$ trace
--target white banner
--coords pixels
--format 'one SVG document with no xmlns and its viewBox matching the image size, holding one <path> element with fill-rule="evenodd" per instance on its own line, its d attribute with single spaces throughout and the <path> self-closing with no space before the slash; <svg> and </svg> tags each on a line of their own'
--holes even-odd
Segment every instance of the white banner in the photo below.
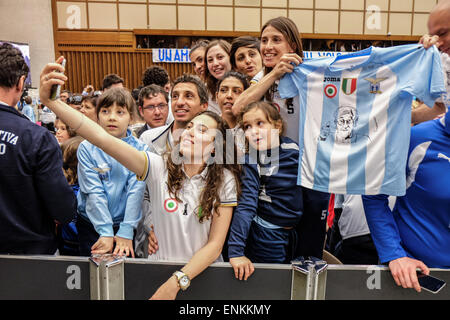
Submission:
<svg viewBox="0 0 450 320">
<path fill-rule="evenodd" d="M 161 48 L 153 48 L 152 50 L 152 54 L 153 62 L 177 63 L 189 63 L 191 62 L 189 56 L 190 49 L 181 49 Z"/>
</svg>

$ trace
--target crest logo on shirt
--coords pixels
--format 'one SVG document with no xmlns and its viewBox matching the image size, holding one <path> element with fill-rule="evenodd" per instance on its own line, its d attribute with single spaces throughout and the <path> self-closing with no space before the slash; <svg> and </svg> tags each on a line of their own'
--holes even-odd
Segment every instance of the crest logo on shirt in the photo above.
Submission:
<svg viewBox="0 0 450 320">
<path fill-rule="evenodd" d="M 325 86 L 324 91 L 325 95 L 329 98 L 334 98 L 336 96 L 337 92 L 337 88 L 336 86 L 332 84 L 327 84 L 329 85 Z"/>
<path fill-rule="evenodd" d="M 109 179 L 109 175 L 110 167 L 106 164 L 100 164 L 98 168 L 96 167 L 93 168 L 93 170 L 97 171 L 99 175 L 99 178 L 102 180 L 108 181 Z"/>
<path fill-rule="evenodd" d="M 169 198 L 164 201 L 164 208 L 168 213 L 172 213 L 178 210 L 178 202 L 173 198 Z"/>
<path fill-rule="evenodd" d="M 380 90 L 380 82 L 381 82 L 387 79 L 388 78 L 375 78 L 377 79 L 371 78 L 365 78 L 364 80 L 371 82 L 370 89 L 369 93 L 376 94 L 380 94 L 383 92 L 381 91 Z"/>
<path fill-rule="evenodd" d="M 357 84 L 357 78 L 343 78 L 342 83 L 342 92 L 343 90 L 344 94 L 349 95 L 353 94 L 356 90 Z"/>
</svg>

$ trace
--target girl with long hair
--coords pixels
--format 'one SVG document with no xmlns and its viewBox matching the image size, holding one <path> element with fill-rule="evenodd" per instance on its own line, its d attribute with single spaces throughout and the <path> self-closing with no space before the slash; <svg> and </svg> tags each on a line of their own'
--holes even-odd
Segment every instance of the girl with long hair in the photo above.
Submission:
<svg viewBox="0 0 450 320">
<path fill-rule="evenodd" d="M 244 107 L 250 103 L 263 99 L 274 104 L 279 111 L 282 117 L 286 122 L 286 136 L 297 142 L 298 141 L 299 108 L 294 99 L 281 99 L 277 88 L 279 80 L 284 74 L 292 72 L 295 66 L 302 62 L 303 54 L 303 49 L 300 34 L 296 25 L 291 19 L 284 17 L 279 17 L 268 20 L 261 29 L 260 39 L 261 43 L 260 50 L 262 57 L 264 68 L 264 76 L 259 80 L 255 78 L 252 79 L 255 83 L 238 98 L 233 107 L 233 114 L 238 115 L 240 111 Z"/>
<path fill-rule="evenodd" d="M 219 258 L 227 233 L 239 191 L 238 177 L 239 173 L 234 162 L 226 160 L 224 133 L 227 127 L 220 117 L 210 112 L 201 113 L 192 119 L 182 134 L 179 143 L 170 155 L 161 156 L 150 152 L 139 151 L 123 141 L 108 134 L 95 123 L 80 113 L 72 109 L 60 100 L 52 101 L 49 97 L 51 86 L 55 84 L 63 84 L 67 77 L 62 74 L 64 68 L 57 63 L 46 65 L 41 75 L 40 99 L 45 103 L 66 122 L 75 128 L 78 133 L 93 144 L 99 146 L 150 186 L 152 212 L 155 216 L 153 221 L 159 247 L 157 253 L 159 259 L 183 261 L 188 263 L 162 284 L 152 297 L 154 299 L 174 299 L 180 289 L 186 290 L 191 280 Z M 56 61 L 61 63 L 61 57 Z"/>
<path fill-rule="evenodd" d="M 231 44 L 225 40 L 219 39 L 210 42 L 206 48 L 205 53 L 205 77 L 206 83 L 209 93 L 208 110 L 217 112 L 220 116 L 221 112 L 217 104 L 216 98 L 217 86 L 218 81 L 224 76 L 224 74 L 232 69 L 230 61 L 230 56 Z"/>
</svg>

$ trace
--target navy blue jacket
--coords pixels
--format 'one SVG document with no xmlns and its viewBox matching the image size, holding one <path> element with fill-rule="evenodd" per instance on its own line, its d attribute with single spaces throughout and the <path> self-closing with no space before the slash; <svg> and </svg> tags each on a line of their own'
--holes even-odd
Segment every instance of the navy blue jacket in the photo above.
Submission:
<svg viewBox="0 0 450 320">
<path fill-rule="evenodd" d="M 55 220 L 64 223 L 68 223 L 76 216 L 76 199 L 72 190 L 63 174 L 62 167 L 62 153 L 56 139 L 48 130 L 33 123 L 26 117 L 12 107 L 0 104 L 0 254 L 52 254 L 56 251 L 57 245 L 55 231 Z"/>
<path fill-rule="evenodd" d="M 243 256 L 245 246 L 252 220 L 257 215 L 266 221 L 281 227 L 293 227 L 299 222 L 302 215 L 303 207 L 302 191 L 301 186 L 297 186 L 297 181 L 299 150 L 298 146 L 292 139 L 285 137 L 281 137 L 280 145 L 278 149 L 278 162 L 273 161 L 275 157 L 273 151 L 271 155 L 271 163 L 264 165 L 260 161 L 256 162 L 252 156 L 246 154 L 242 180 L 242 192 L 233 216 L 228 244 L 229 258 L 234 257 Z"/>
</svg>

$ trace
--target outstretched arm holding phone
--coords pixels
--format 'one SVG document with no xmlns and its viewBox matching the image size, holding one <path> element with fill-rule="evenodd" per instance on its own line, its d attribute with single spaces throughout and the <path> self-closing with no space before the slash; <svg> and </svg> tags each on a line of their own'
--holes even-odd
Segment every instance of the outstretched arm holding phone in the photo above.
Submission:
<svg viewBox="0 0 450 320">
<path fill-rule="evenodd" d="M 60 100 L 52 100 L 50 99 L 52 85 L 64 85 L 67 78 L 64 74 L 65 69 L 61 64 L 64 58 L 60 56 L 55 63 L 50 63 L 45 66 L 40 76 L 40 87 L 39 92 L 41 102 L 49 108 L 65 123 L 90 142 L 97 146 L 116 159 L 131 171 L 135 173 L 139 176 L 143 174 L 146 168 L 146 160 L 144 154 L 121 140 L 114 137 L 109 134 L 99 125 L 78 111 L 72 108 Z"/>
</svg>

